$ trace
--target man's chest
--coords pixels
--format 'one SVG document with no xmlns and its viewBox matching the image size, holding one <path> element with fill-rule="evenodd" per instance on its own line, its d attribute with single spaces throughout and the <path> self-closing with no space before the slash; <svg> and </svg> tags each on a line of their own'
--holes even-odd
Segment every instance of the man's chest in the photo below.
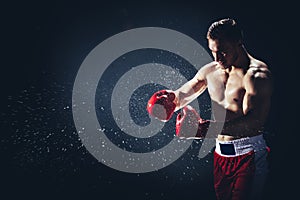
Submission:
<svg viewBox="0 0 300 200">
<path fill-rule="evenodd" d="M 222 105 L 226 108 L 231 105 L 241 106 L 242 101 L 245 93 L 244 84 L 244 74 L 243 74 L 239 72 L 233 72 L 227 73 L 222 71 L 218 71 L 211 75 L 212 76 L 207 77 L 207 81 L 208 89 L 211 99 L 217 102 Z"/>
</svg>

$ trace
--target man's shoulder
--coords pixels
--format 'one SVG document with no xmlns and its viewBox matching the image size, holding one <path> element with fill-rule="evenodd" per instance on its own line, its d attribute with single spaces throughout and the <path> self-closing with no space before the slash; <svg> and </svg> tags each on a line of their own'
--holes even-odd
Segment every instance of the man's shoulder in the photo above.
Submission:
<svg viewBox="0 0 300 200">
<path fill-rule="evenodd" d="M 207 79 L 207 76 L 213 72 L 216 71 L 218 63 L 217 65 L 217 62 L 213 61 L 201 67 L 198 71 L 195 77 L 196 78 L 199 80 L 203 80 Z"/>
<path fill-rule="evenodd" d="M 212 71 L 216 71 L 218 64 L 217 62 L 213 61 L 203 66 L 199 71 L 202 70 L 200 71 L 207 73 L 205 74 L 212 72 Z"/>
<path fill-rule="evenodd" d="M 248 77 L 254 79 L 266 79 L 270 78 L 271 74 L 271 73 L 267 64 L 262 61 L 256 59 L 252 59 L 248 70 L 247 73 Z"/>
<path fill-rule="evenodd" d="M 244 81 L 245 86 L 250 91 L 265 91 L 265 93 L 270 93 L 272 90 L 272 84 L 271 73 L 267 65 L 263 62 L 258 60 L 253 60 L 255 61 L 251 61 L 251 63 L 247 72 L 245 76 L 245 83 Z M 249 89 L 251 88 L 251 90 L 250 90 Z"/>
</svg>

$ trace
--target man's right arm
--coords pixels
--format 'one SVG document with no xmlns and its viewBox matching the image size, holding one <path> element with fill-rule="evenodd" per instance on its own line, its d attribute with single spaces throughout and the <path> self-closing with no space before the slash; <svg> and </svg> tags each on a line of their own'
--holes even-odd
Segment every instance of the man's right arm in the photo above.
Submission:
<svg viewBox="0 0 300 200">
<path fill-rule="evenodd" d="M 189 81 L 175 91 L 169 90 L 161 90 L 153 94 L 148 101 L 147 108 L 149 114 L 162 121 L 168 121 L 172 116 L 174 112 L 182 108 L 187 105 L 199 96 L 207 87 L 206 75 L 208 70 L 206 69 L 211 69 L 212 64 L 208 64 L 201 68 L 194 77 L 194 78 Z"/>
<path fill-rule="evenodd" d="M 187 105 L 195 99 L 201 94 L 204 92 L 207 87 L 206 75 L 208 70 L 207 68 L 208 68 L 210 64 L 208 64 L 201 68 L 193 78 L 189 81 L 185 83 L 185 84 L 175 91 L 174 92 L 176 97 L 175 100 L 176 107 L 175 111 L 176 111 L 182 108 Z"/>
</svg>

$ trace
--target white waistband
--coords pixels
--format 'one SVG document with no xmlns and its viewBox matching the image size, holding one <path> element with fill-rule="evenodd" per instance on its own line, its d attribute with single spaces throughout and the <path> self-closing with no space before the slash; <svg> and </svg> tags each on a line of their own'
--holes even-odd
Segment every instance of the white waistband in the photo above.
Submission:
<svg viewBox="0 0 300 200">
<path fill-rule="evenodd" d="M 223 156 L 230 157 L 242 155 L 251 152 L 249 151 L 253 151 L 255 152 L 266 148 L 266 143 L 264 139 L 262 134 L 260 135 L 259 135 L 251 137 L 247 137 L 234 140 L 230 141 L 218 141 L 220 140 L 216 139 L 216 145 L 215 152 Z M 230 155 L 229 155 L 222 153 L 222 149 L 220 149 L 224 147 L 221 147 L 222 144 L 225 144 L 232 145 L 232 146 L 234 150 L 234 154 Z"/>
</svg>

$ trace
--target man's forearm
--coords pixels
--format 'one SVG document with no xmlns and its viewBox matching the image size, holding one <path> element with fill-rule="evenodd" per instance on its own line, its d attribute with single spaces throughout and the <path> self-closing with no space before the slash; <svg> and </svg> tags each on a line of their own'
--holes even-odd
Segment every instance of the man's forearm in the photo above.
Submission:
<svg viewBox="0 0 300 200">
<path fill-rule="evenodd" d="M 176 96 L 175 102 L 176 104 L 176 110 L 178 110 L 187 105 L 195 99 L 206 89 L 206 85 L 204 81 L 200 81 L 195 79 L 192 79 L 192 80 L 186 83 L 181 87 L 174 92 Z"/>
</svg>

